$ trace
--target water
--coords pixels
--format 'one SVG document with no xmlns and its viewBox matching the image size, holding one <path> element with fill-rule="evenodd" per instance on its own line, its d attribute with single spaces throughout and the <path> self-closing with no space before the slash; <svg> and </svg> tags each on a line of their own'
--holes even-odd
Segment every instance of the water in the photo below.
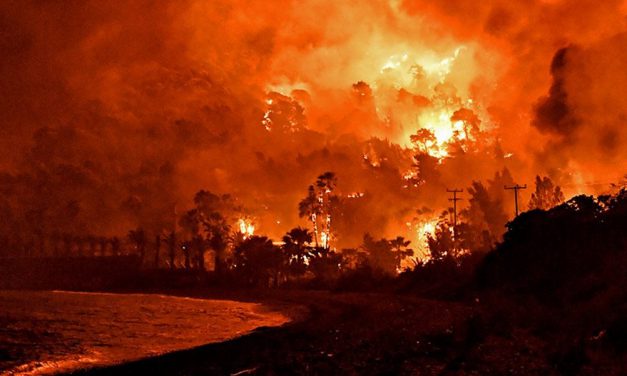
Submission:
<svg viewBox="0 0 627 376">
<path fill-rule="evenodd" d="M 0 291 L 0 375 L 26 375 L 50 374 L 90 366 L 112 364 L 228 339 L 244 334 L 259 326 L 277 326 L 289 321 L 287 317 L 277 312 L 271 312 L 258 304 L 216 300 L 206 300 L 147 294 L 119 294 L 62 292 Z"/>
</svg>

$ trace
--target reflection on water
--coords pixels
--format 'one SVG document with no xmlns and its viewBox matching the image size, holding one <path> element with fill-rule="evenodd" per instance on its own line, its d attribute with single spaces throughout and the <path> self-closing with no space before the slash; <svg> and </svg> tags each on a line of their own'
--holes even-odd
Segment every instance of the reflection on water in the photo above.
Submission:
<svg viewBox="0 0 627 376">
<path fill-rule="evenodd" d="M 242 334 L 260 326 L 270 326 L 281 325 L 289 320 L 281 313 L 264 311 L 259 304 L 217 300 L 206 300 L 147 294 L 122 294 L 55 292 L 0 291 L 0 374 L 46 374 L 93 365 L 110 364 L 228 339 Z"/>
</svg>

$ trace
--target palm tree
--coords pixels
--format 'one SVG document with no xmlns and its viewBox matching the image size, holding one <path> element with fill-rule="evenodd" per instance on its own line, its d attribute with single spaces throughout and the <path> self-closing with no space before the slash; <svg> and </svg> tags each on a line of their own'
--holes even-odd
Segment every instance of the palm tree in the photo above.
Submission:
<svg viewBox="0 0 627 376">
<path fill-rule="evenodd" d="M 280 272 L 283 265 L 283 255 L 280 249 L 272 243 L 272 241 L 266 237 L 253 235 L 240 243 L 234 250 L 235 264 L 235 268 L 246 281 L 254 285 L 258 285 L 262 283 L 267 287 L 271 278 L 274 279 L 275 286 L 279 286 Z"/>
<path fill-rule="evenodd" d="M 215 254 L 214 263 L 214 270 L 219 276 L 225 272 L 225 253 L 227 249 L 229 242 L 228 231 L 226 226 L 221 231 L 213 233 L 209 241 L 209 247 L 214 250 Z"/>
<path fill-rule="evenodd" d="M 193 236 L 199 233 L 200 229 L 200 218 L 199 213 L 197 209 L 193 209 L 188 211 L 180 218 L 179 223 L 181 227 L 191 235 Z"/>
<path fill-rule="evenodd" d="M 283 249 L 288 259 L 288 265 L 292 274 L 300 275 L 304 273 L 306 268 L 306 260 L 310 250 L 309 244 L 312 242 L 312 234 L 306 228 L 296 227 L 289 231 L 283 237 L 283 243 L 284 241 Z"/>
<path fill-rule="evenodd" d="M 155 264 L 155 268 L 158 269 L 159 267 L 159 262 L 161 243 L 161 235 L 159 234 L 157 234 L 155 240 L 155 261 L 154 259 Z"/>
<path fill-rule="evenodd" d="M 227 247 L 230 227 L 227 223 L 227 216 L 238 210 L 235 205 L 230 195 L 218 195 L 208 191 L 202 190 L 195 194 L 194 201 L 196 208 L 189 211 L 181 218 L 180 223 L 183 228 L 192 236 L 192 241 L 197 252 L 197 259 L 199 267 L 204 268 L 204 252 L 206 246 L 210 247 L 215 253 L 215 271 L 219 273 L 223 271 L 223 267 L 224 253 Z M 203 245 L 200 247 L 200 240 L 195 238 L 199 236 L 203 241 Z"/>
<path fill-rule="evenodd" d="M 191 255 L 192 243 L 191 241 L 183 241 L 181 245 L 181 249 L 184 255 L 185 260 L 184 262 L 185 270 L 188 271 L 191 269 L 190 256 Z"/>
<path fill-rule="evenodd" d="M 169 258 L 169 262 L 170 270 L 173 270 L 175 265 L 174 265 L 176 254 L 176 235 L 174 231 L 173 231 L 167 236 L 166 241 L 166 243 L 168 248 Z"/>
<path fill-rule="evenodd" d="M 312 222 L 313 234 L 316 248 L 319 245 L 318 240 L 318 235 L 317 218 L 321 213 L 321 208 L 314 186 L 310 185 L 308 189 L 308 194 L 304 199 L 300 201 L 299 206 L 299 217 L 306 217 Z"/>
<path fill-rule="evenodd" d="M 324 173 L 317 178 L 316 185 L 318 193 L 317 196 L 320 207 L 321 214 L 323 214 L 324 228 L 323 233 L 324 237 L 322 246 L 326 248 L 330 248 L 331 226 L 332 213 L 337 205 L 338 198 L 333 192 L 337 184 L 337 179 L 334 173 L 329 171 Z"/>
<path fill-rule="evenodd" d="M 146 239 L 146 235 L 142 227 L 135 230 L 131 230 L 128 235 L 129 240 L 134 244 L 135 248 L 139 255 L 140 261 L 140 265 L 142 264 L 145 256 L 146 244 L 147 243 Z"/>
<path fill-rule="evenodd" d="M 329 240 L 331 233 L 331 215 L 338 203 L 338 198 L 333 192 L 337 184 L 337 178 L 333 172 L 325 172 L 318 177 L 314 185 L 309 186 L 307 195 L 299 204 L 299 216 L 308 218 L 312 223 L 315 246 L 319 247 L 319 234 L 318 221 L 322 221 L 323 225 L 322 236 L 322 246 L 326 248 L 330 248 Z"/>
<path fill-rule="evenodd" d="M 199 270 L 204 271 L 205 269 L 205 260 L 204 256 L 206 248 L 206 242 L 202 236 L 198 235 L 192 238 L 192 246 L 196 254 L 196 265 Z"/>
</svg>

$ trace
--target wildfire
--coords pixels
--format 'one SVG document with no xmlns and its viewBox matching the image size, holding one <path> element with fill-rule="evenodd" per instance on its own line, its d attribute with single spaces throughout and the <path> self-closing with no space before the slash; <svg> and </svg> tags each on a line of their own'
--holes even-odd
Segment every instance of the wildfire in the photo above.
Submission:
<svg viewBox="0 0 627 376">
<path fill-rule="evenodd" d="M 366 194 L 363 192 L 354 192 L 347 195 L 347 198 L 361 198 Z"/>
<path fill-rule="evenodd" d="M 242 234 L 244 239 L 246 239 L 254 235 L 255 227 L 251 220 L 249 219 L 242 218 L 238 220 L 239 230 L 239 232 Z"/>
<path fill-rule="evenodd" d="M 410 186 L 417 187 L 423 183 L 424 183 L 424 181 L 419 179 L 419 175 L 417 171 L 414 169 L 410 169 L 403 174 L 403 178 L 406 182 L 403 186 L 403 188 L 409 188 Z"/>
<path fill-rule="evenodd" d="M 271 117 L 272 111 L 268 108 L 273 104 L 273 100 L 268 98 L 265 102 L 268 107 L 264 113 L 264 114 L 263 118 L 261 122 L 263 127 L 268 131 L 272 131 L 272 122 Z"/>
<path fill-rule="evenodd" d="M 453 114 L 451 110 L 445 109 L 445 110 L 423 113 L 419 118 L 418 122 L 422 125 L 422 129 L 428 130 L 433 135 L 432 139 L 424 140 L 422 146 L 428 154 L 436 158 L 441 159 L 449 156 L 448 150 L 448 146 L 453 143 L 458 141 L 467 139 L 463 121 L 460 120 L 452 121 Z"/>
<path fill-rule="evenodd" d="M 428 219 L 421 219 L 412 223 L 408 221 L 407 226 L 414 229 L 416 236 L 416 251 L 415 258 L 419 261 L 426 261 L 429 259 L 430 255 L 428 244 L 429 237 L 434 235 L 436 230 L 437 224 L 437 218 L 432 218 Z"/>
<path fill-rule="evenodd" d="M 301 103 L 302 98 L 305 91 L 301 90 L 295 90 L 288 94 L 284 94 L 276 91 L 269 91 L 265 100 L 265 109 L 261 124 L 268 132 L 276 131 L 282 133 L 294 133 L 302 130 L 306 128 L 306 120 L 305 109 Z"/>
<path fill-rule="evenodd" d="M 452 50 L 449 54 L 439 56 L 426 50 L 416 54 L 405 52 L 389 56 L 381 66 L 379 79 L 375 87 L 374 95 L 377 108 L 381 105 L 388 107 L 382 113 L 394 113 L 396 120 L 404 130 L 403 134 L 397 139 L 398 143 L 408 148 L 415 149 L 441 160 L 450 156 L 449 148 L 454 145 L 465 152 L 470 143 L 476 140 L 476 133 L 480 131 L 480 125 L 485 124 L 476 114 L 484 114 L 463 87 L 458 87 L 452 82 L 455 78 L 450 78 L 454 66 L 468 48 L 462 45 Z M 391 92 L 398 92 L 398 97 L 393 103 L 386 96 Z"/>
</svg>

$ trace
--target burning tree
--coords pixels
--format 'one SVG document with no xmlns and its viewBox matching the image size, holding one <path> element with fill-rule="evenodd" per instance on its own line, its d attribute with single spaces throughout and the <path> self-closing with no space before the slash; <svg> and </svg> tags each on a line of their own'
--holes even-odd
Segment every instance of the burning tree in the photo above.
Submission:
<svg viewBox="0 0 627 376">
<path fill-rule="evenodd" d="M 337 184 L 337 178 L 333 172 L 326 172 L 317 178 L 316 183 L 308 188 L 308 194 L 299 204 L 299 217 L 308 217 L 312 224 L 313 230 L 314 240 L 316 247 L 320 246 L 326 249 L 330 249 L 332 214 L 338 205 L 339 197 L 333 193 Z"/>
<path fill-rule="evenodd" d="M 436 146 L 437 139 L 436 138 L 432 131 L 428 130 L 430 129 L 420 128 L 415 134 L 410 136 L 411 143 L 422 153 L 426 153 L 428 154 L 432 147 Z"/>
<path fill-rule="evenodd" d="M 452 226 L 446 217 L 448 212 L 444 212 L 440 218 L 434 232 L 427 235 L 431 261 L 441 261 L 449 258 L 454 257 L 454 251 L 456 247 L 454 239 Z"/>
<path fill-rule="evenodd" d="M 305 115 L 303 106 L 296 100 L 292 98 L 276 92 L 270 92 L 266 100 L 267 108 L 262 121 L 264 128 L 269 131 L 276 131 L 282 133 L 293 133 L 301 131 L 306 128 L 307 120 Z"/>
<path fill-rule="evenodd" d="M 300 201 L 299 206 L 299 217 L 307 217 L 311 221 L 313 230 L 315 244 L 316 248 L 319 244 L 318 239 L 319 238 L 318 233 L 317 220 L 320 213 L 320 208 L 315 190 L 313 185 L 310 185 L 308 189 L 308 194 L 304 199 Z"/>
</svg>

